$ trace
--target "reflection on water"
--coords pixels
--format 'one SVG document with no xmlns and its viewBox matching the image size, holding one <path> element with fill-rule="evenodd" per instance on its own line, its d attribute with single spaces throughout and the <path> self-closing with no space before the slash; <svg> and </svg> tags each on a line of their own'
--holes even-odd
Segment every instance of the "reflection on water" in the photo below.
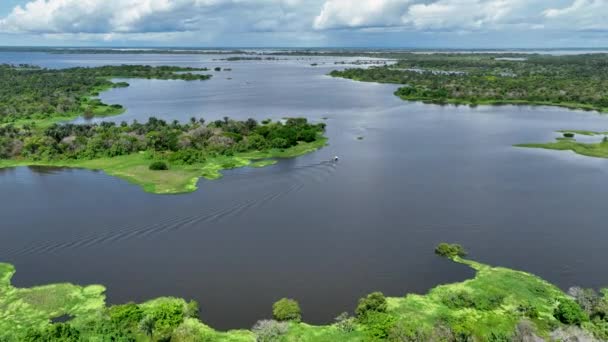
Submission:
<svg viewBox="0 0 608 342">
<path fill-rule="evenodd" d="M 300 300 L 306 321 L 329 322 L 340 312 L 353 309 L 359 296 L 377 289 L 393 296 L 425 291 L 439 283 L 455 281 L 471 276 L 473 271 L 433 256 L 434 245 L 443 241 L 463 243 L 479 261 L 531 271 L 565 288 L 572 285 L 597 286 L 608 285 L 604 257 L 608 212 L 604 209 L 608 160 L 587 158 L 564 152 L 513 148 L 514 143 L 552 141 L 560 129 L 608 130 L 608 117 L 591 113 L 544 107 L 490 107 L 440 106 L 403 102 L 392 95 L 396 86 L 354 82 L 325 76 L 339 59 L 325 58 L 314 68 L 309 60 L 228 62 L 212 60 L 214 56 L 135 56 L 12 54 L 0 53 L 0 60 L 59 66 L 135 63 L 231 67 L 207 82 L 129 80 L 130 87 L 102 93 L 104 102 L 124 104 L 128 112 L 111 120 L 145 121 L 150 114 L 169 120 L 187 120 L 194 115 L 213 120 L 227 115 L 236 118 L 279 119 L 285 116 L 305 116 L 317 121 L 327 118 L 329 146 L 317 152 L 261 169 L 244 168 L 227 171 L 221 180 L 199 182 L 199 191 L 179 196 L 154 196 L 125 181 L 97 172 L 69 169 L 26 168 L 0 169 L 0 259 L 16 264 L 15 284 L 23 286 L 53 282 L 100 283 L 108 286 L 108 302 L 140 301 L 165 294 L 197 299 L 203 308 L 203 320 L 220 328 L 249 327 L 259 318 L 269 317 L 271 302 L 286 295 Z M 338 163 L 327 162 L 335 155 L 341 156 Z"/>
</svg>

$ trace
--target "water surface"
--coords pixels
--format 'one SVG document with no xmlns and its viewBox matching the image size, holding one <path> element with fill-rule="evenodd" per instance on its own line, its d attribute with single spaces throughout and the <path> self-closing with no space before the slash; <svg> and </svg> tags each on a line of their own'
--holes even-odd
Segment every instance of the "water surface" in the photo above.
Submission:
<svg viewBox="0 0 608 342">
<path fill-rule="evenodd" d="M 191 116 L 278 119 L 287 116 L 304 116 L 316 121 L 327 120 L 330 145 L 318 152 L 261 169 L 245 168 L 225 172 L 225 178 L 215 181 L 200 180 L 198 192 L 176 196 L 147 195 L 138 187 L 100 172 L 38 168 L 0 169 L 0 259 L 16 265 L 15 285 L 22 286 L 67 281 L 81 284 L 98 283 L 108 286 L 108 302 L 141 301 L 158 296 L 171 295 L 199 300 L 204 321 L 218 328 L 250 327 L 258 319 L 270 317 L 272 302 L 286 295 L 300 301 L 306 322 L 329 323 L 338 313 L 355 308 L 357 298 L 376 289 L 393 296 L 426 291 L 437 284 L 470 278 L 472 271 L 432 255 L 435 244 L 444 241 L 463 243 L 478 261 L 530 271 L 564 288 L 574 285 L 593 287 L 608 285 L 604 252 L 608 234 L 603 224 L 608 221 L 606 206 L 608 160 L 588 158 L 564 152 L 514 148 L 513 143 L 551 141 L 558 129 L 608 130 L 608 117 L 593 113 L 546 107 L 456 107 L 404 102 L 392 95 L 396 86 L 354 82 L 325 76 L 341 58 L 292 58 L 282 61 L 213 61 L 227 56 L 147 55 L 57 55 L 0 52 L 0 62 L 29 63 L 53 67 L 88 66 L 125 63 L 233 68 L 231 72 L 212 72 L 214 79 L 203 82 L 128 80 L 130 87 L 102 93 L 104 102 L 125 104 L 128 113 L 110 120 L 145 121 L 150 114 L 169 120 L 188 120 Z M 338 163 L 328 162 L 335 155 L 341 156 Z"/>
</svg>

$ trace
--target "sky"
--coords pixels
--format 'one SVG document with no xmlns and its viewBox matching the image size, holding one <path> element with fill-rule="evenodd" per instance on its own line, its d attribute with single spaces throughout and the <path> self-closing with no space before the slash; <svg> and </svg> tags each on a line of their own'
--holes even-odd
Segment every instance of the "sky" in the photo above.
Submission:
<svg viewBox="0 0 608 342">
<path fill-rule="evenodd" d="M 503 48 L 608 47 L 608 0 L 0 0 L 0 46 L 140 46 L 237 47 L 355 47 L 418 48 Z"/>
</svg>

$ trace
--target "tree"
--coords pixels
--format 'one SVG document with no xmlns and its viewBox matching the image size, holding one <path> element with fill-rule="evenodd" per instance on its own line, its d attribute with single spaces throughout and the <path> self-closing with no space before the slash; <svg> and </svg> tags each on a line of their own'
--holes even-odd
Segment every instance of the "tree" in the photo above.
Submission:
<svg viewBox="0 0 608 342">
<path fill-rule="evenodd" d="M 283 298 L 273 304 L 273 315 L 276 320 L 281 321 L 301 321 L 301 310 L 298 302 L 292 299 Z"/>
<path fill-rule="evenodd" d="M 588 321 L 588 317 L 578 304 L 572 300 L 568 299 L 561 299 L 558 306 L 554 309 L 554 317 L 564 324 L 573 325 L 579 325 L 583 322 Z"/>
<path fill-rule="evenodd" d="M 151 316 L 146 316 L 140 321 L 139 325 L 139 329 L 148 336 L 149 336 L 152 341 L 153 337 L 156 323 L 155 319 Z"/>
<path fill-rule="evenodd" d="M 441 243 L 435 248 L 435 253 L 440 256 L 442 256 L 448 258 L 463 257 L 467 255 L 467 254 L 466 250 L 459 244 L 455 244 Z"/>
<path fill-rule="evenodd" d="M 358 305 L 355 311 L 358 319 L 362 319 L 370 312 L 377 312 L 384 313 L 387 311 L 388 305 L 385 296 L 380 292 L 374 292 L 360 299 L 359 300 Z"/>
</svg>

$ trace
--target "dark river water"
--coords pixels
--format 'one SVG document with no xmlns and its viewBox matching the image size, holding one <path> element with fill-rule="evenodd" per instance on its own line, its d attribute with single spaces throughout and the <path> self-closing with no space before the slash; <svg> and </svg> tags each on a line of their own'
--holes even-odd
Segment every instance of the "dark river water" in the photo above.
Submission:
<svg viewBox="0 0 608 342">
<path fill-rule="evenodd" d="M 211 72 L 215 78 L 204 82 L 129 80 L 130 87 L 101 94 L 104 102 L 124 104 L 128 113 L 110 120 L 145 121 L 150 114 L 169 120 L 203 116 L 209 120 L 225 117 L 259 119 L 304 116 L 318 122 L 327 117 L 329 146 L 317 152 L 262 169 L 243 168 L 226 172 L 224 179 L 199 182 L 199 190 L 191 194 L 168 196 L 145 194 L 140 188 L 100 172 L 38 168 L 0 169 L 0 260 L 16 264 L 15 285 L 22 286 L 59 282 L 106 284 L 109 303 L 140 301 L 159 296 L 177 296 L 199 300 L 204 321 L 220 329 L 249 327 L 258 319 L 271 317 L 271 303 L 285 295 L 300 301 L 306 322 L 328 323 L 340 312 L 353 309 L 358 297 L 377 289 L 395 297 L 411 292 L 423 293 L 437 284 L 462 280 L 474 274 L 467 268 L 434 256 L 433 247 L 443 241 L 463 243 L 475 260 L 532 272 L 564 288 L 574 285 L 593 287 L 608 285 L 606 252 L 607 238 L 608 160 L 580 157 L 573 153 L 515 148 L 514 143 L 550 141 L 559 129 L 608 130 L 608 117 L 592 113 L 545 107 L 455 107 L 403 102 L 391 94 L 396 86 L 354 82 L 325 76 L 340 58 L 323 58 L 236 62 L 212 61 L 223 56 L 119 55 L 58 55 L 15 53 L 0 53 L 0 62 L 23 63 L 60 67 L 131 63 L 137 64 L 230 67 L 233 71 Z M 327 162 L 335 155 L 341 156 L 338 163 Z"/>
</svg>

